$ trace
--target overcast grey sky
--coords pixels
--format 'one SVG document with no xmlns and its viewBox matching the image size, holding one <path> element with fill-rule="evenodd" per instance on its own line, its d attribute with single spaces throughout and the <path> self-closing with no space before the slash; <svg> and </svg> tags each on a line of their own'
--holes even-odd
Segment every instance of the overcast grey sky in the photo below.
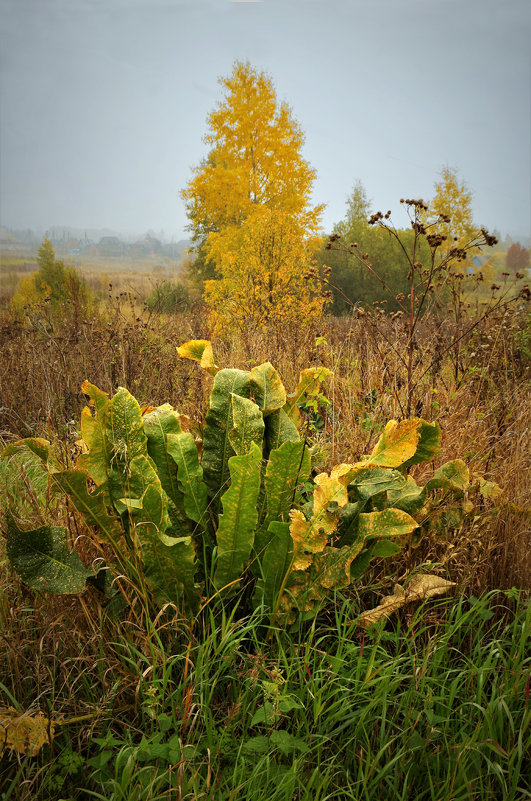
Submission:
<svg viewBox="0 0 531 801">
<path fill-rule="evenodd" d="M 455 167 L 472 190 L 475 222 L 515 236 L 530 235 L 530 75 L 531 7 L 528 0 L 207 0 L 0 0 L 2 49 L 1 108 L 1 224 L 42 230 L 52 226 L 103 227 L 134 233 L 163 229 L 167 237 L 183 237 L 186 218 L 179 192 L 190 178 L 190 170 L 205 154 L 206 115 L 222 97 L 217 77 L 230 73 L 234 59 L 246 60 L 271 75 L 279 98 L 288 102 L 306 135 L 304 155 L 317 170 L 314 201 L 327 203 L 322 226 L 327 229 L 344 216 L 346 199 L 355 180 L 362 180 L 375 209 L 398 209 L 400 196 L 430 197 L 441 167 Z M 403 223 L 398 210 L 394 222 Z"/>
</svg>

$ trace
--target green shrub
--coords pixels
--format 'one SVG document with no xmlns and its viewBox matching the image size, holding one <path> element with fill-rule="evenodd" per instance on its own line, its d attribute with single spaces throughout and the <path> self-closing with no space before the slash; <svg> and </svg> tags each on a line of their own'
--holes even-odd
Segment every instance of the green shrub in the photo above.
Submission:
<svg viewBox="0 0 531 801">
<path fill-rule="evenodd" d="M 263 608 L 275 622 L 284 625 L 313 617 L 330 592 L 347 587 L 365 571 L 372 557 L 393 556 L 418 530 L 426 515 L 429 492 L 439 490 L 462 497 L 469 481 L 467 466 L 458 459 L 440 468 L 423 488 L 406 472 L 411 465 L 433 460 L 439 451 L 440 427 L 417 418 L 388 423 L 372 453 L 355 464 L 342 464 L 311 478 L 311 460 L 300 409 L 318 389 L 330 371 L 320 367 L 303 370 L 296 391 L 288 396 L 275 368 L 267 362 L 247 371 L 217 368 L 209 341 L 191 341 L 177 350 L 181 356 L 196 360 L 214 376 L 208 411 L 202 425 L 182 417 L 168 404 L 143 409 L 124 387 L 111 397 L 86 381 L 82 387 L 90 402 L 80 416 L 83 451 L 74 470 L 63 470 L 55 461 L 48 441 L 37 438 L 23 440 L 5 448 L 4 457 L 26 448 L 41 459 L 55 488 L 66 494 L 100 542 L 110 545 L 116 565 L 160 604 L 172 602 L 184 613 L 192 616 L 206 600 L 220 596 L 224 603 L 237 604 L 244 615 L 252 608 Z M 12 516 L 7 517 L 7 552 L 12 565 L 27 584 L 38 589 L 64 593 L 81 592 L 88 578 L 103 587 L 102 575 L 86 568 L 77 554 L 68 550 L 65 529 L 46 525 L 32 531 L 21 531 Z"/>
</svg>

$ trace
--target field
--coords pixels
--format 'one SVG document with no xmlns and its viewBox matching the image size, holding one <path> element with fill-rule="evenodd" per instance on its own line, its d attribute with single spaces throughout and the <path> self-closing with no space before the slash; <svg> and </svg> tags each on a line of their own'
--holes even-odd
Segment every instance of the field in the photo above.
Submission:
<svg viewBox="0 0 531 801">
<path fill-rule="evenodd" d="M 401 536 L 395 553 L 379 551 L 355 582 L 333 586 L 311 616 L 284 622 L 250 600 L 257 580 L 247 572 L 236 597 L 207 591 L 207 574 L 193 615 L 176 603 L 160 603 L 146 588 L 134 558 L 116 562 L 113 578 L 120 591 L 109 598 L 95 582 L 76 593 L 56 595 L 27 586 L 10 566 L 4 539 L 0 540 L 0 620 L 4 646 L 0 652 L 0 731 L 20 739 L 3 750 L 0 765 L 0 799 L 107 799 L 128 801 L 178 799 L 301 801 L 403 799 L 438 801 L 529 799 L 530 704 L 529 393 L 531 339 L 526 302 L 502 305 L 486 317 L 472 304 L 467 319 L 432 315 L 421 320 L 409 355 L 407 320 L 378 310 L 320 319 L 305 328 L 292 324 L 225 338 L 213 337 L 201 300 L 192 298 L 184 311 L 167 314 L 145 304 L 160 276 L 140 271 L 87 270 L 86 278 L 96 297 L 81 315 L 71 306 L 39 305 L 17 317 L 8 303 L 25 268 L 13 263 L 4 273 L 1 329 L 0 428 L 8 454 L 0 462 L 2 532 L 7 536 L 9 512 L 21 531 L 62 525 L 87 570 L 101 556 L 112 566 L 112 547 L 103 545 L 74 503 L 60 495 L 36 452 L 9 446 L 24 437 L 52 442 L 50 462 L 71 470 L 83 449 L 79 421 L 89 396 L 79 388 L 85 379 L 111 395 L 126 386 L 146 414 L 167 402 L 180 412 L 197 442 L 205 433 L 205 411 L 217 369 L 177 355 L 177 347 L 191 340 L 211 341 L 217 366 L 248 371 L 268 361 L 276 368 L 290 397 L 303 370 L 322 367 L 329 371 L 298 407 L 300 439 L 311 450 L 311 479 L 377 451 L 388 421 L 414 417 L 441 428 L 440 452 L 403 469 L 420 487 L 437 478 L 440 466 L 461 459 L 468 470 L 465 484 L 448 492 L 435 483 L 435 505 L 415 509 L 422 536 Z M 373 625 L 361 625 L 362 616 L 401 586 L 426 573 L 454 582 L 448 594 L 411 600 Z M 371 514 L 383 513 L 375 500 Z"/>
</svg>

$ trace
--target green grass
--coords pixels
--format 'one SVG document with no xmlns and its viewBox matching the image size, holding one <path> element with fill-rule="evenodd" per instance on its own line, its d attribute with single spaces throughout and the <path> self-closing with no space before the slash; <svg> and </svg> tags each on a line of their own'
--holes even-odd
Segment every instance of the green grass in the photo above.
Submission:
<svg viewBox="0 0 531 801">
<path fill-rule="evenodd" d="M 100 638 L 92 656 L 93 671 L 77 675 L 74 662 L 62 659 L 69 678 L 61 683 L 57 677 L 46 703 L 58 711 L 75 687 L 78 704 L 104 712 L 91 720 L 58 727 L 52 753 L 46 745 L 35 758 L 4 757 L 0 766 L 0 799 L 103 799 L 110 801 L 197 799 L 256 801 L 375 801 L 382 799 L 523 801 L 531 796 L 525 758 L 531 744 L 529 693 L 531 610 L 522 592 L 490 593 L 480 599 L 451 599 L 425 604 L 410 617 L 364 634 L 355 624 L 357 601 L 337 598 L 335 606 L 311 626 L 290 634 L 266 630 L 258 617 L 242 622 L 206 615 L 201 630 L 165 629 L 142 641 L 126 630 L 113 643 Z"/>
</svg>

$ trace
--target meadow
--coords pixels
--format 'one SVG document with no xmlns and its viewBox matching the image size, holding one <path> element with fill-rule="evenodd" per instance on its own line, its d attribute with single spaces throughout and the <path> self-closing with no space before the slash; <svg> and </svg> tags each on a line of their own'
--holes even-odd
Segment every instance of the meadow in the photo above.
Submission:
<svg viewBox="0 0 531 801">
<path fill-rule="evenodd" d="M 413 417 L 442 432 L 439 450 L 402 470 L 420 486 L 435 482 L 436 505 L 413 508 L 422 536 L 402 535 L 395 549 L 380 549 L 356 579 L 331 588 L 309 615 L 283 621 L 263 605 L 249 603 L 258 578 L 246 572 L 237 595 L 227 598 L 207 573 L 193 613 L 178 603 L 160 603 L 144 584 L 142 570 L 130 556 L 112 573 L 118 592 L 106 596 L 102 583 L 88 582 L 80 592 L 55 595 L 27 585 L 12 568 L 3 538 L 0 542 L 0 612 L 3 647 L 0 652 L 0 727 L 6 742 L 0 760 L 1 801 L 35 799 L 149 799 L 350 800 L 397 799 L 522 801 L 529 797 L 530 704 L 529 393 L 531 338 L 526 299 L 494 308 L 486 317 L 472 301 L 465 317 L 431 314 L 420 319 L 413 349 L 406 320 L 378 305 L 339 317 L 323 316 L 304 328 L 295 324 L 214 337 L 201 299 L 193 296 L 183 308 L 169 314 L 146 302 L 157 283 L 150 273 L 101 270 L 86 273 L 95 297 L 81 315 L 71 304 L 40 303 L 17 316 L 8 305 L 20 275 L 14 265 L 3 287 L 0 431 L 8 454 L 0 462 L 2 532 L 6 535 L 10 514 L 21 532 L 40 527 L 63 527 L 87 571 L 102 556 L 112 565 L 113 548 L 102 544 L 73 501 L 60 494 L 36 451 L 8 447 L 23 438 L 51 442 L 51 460 L 71 471 L 84 448 L 79 421 L 88 398 L 85 380 L 112 396 L 121 385 L 136 398 L 144 416 L 167 402 L 180 412 L 197 444 L 205 433 L 205 414 L 217 367 L 251 371 L 267 362 L 275 366 L 289 395 L 300 385 L 301 370 L 327 368 L 322 380 L 295 408 L 303 451 L 312 455 L 309 482 L 341 465 L 359 465 L 362 456 L 377 453 L 390 421 Z M 363 625 L 363 615 L 400 587 L 427 573 L 453 582 L 448 594 L 411 600 L 373 625 Z M 216 362 L 200 365 L 176 352 L 184 342 L 211 342 Z M 467 466 L 467 481 L 447 494 L 437 471 L 458 459 Z M 301 508 L 307 507 L 310 489 L 301 488 Z M 375 500 L 370 515 L 383 513 Z"/>
</svg>

